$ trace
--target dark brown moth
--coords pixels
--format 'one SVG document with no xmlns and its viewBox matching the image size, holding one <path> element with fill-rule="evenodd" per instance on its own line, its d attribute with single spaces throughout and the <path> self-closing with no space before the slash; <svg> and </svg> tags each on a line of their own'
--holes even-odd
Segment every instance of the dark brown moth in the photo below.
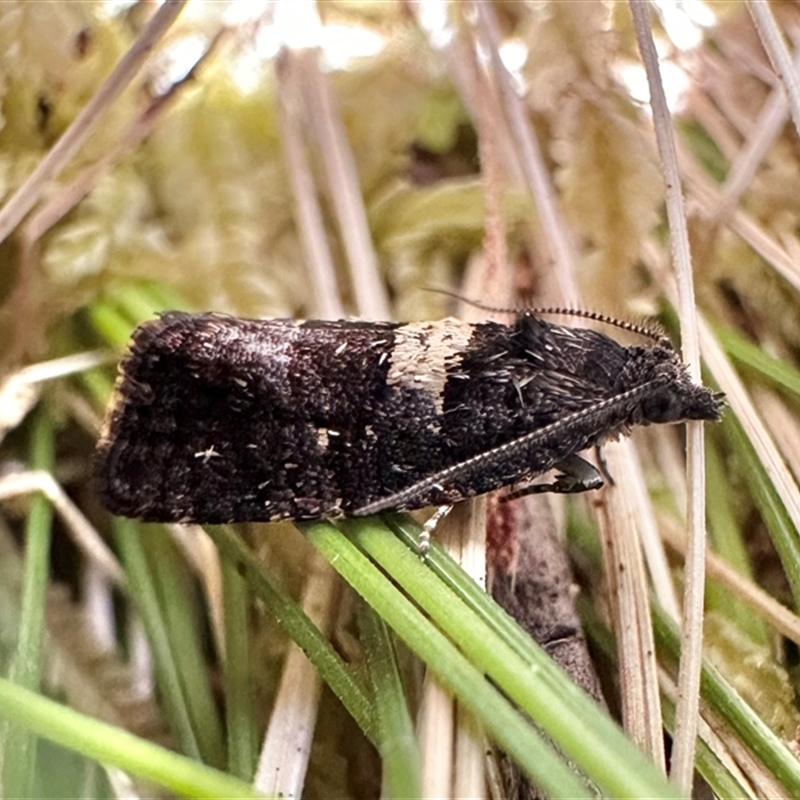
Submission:
<svg viewBox="0 0 800 800">
<path fill-rule="evenodd" d="M 722 396 L 692 382 L 676 350 L 660 335 L 649 345 L 625 346 L 596 331 L 553 324 L 526 310 L 508 325 L 492 322 L 469 324 L 450 319 L 430 323 L 330 322 L 240 319 L 216 314 L 168 313 L 137 328 L 98 447 L 97 475 L 101 498 L 112 513 L 149 520 L 209 523 L 254 520 L 305 520 L 447 504 L 507 486 L 526 491 L 580 491 L 603 484 L 598 472 L 576 454 L 641 425 L 720 418 Z M 552 483 L 530 485 L 532 479 L 556 467 L 563 471 Z"/>
</svg>

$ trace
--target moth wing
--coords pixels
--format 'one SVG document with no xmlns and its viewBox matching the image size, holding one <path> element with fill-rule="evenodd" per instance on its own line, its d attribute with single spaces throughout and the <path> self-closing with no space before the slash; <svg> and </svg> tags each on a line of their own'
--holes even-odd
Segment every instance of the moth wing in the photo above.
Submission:
<svg viewBox="0 0 800 800">
<path fill-rule="evenodd" d="M 344 458 L 361 435 L 370 410 L 364 399 L 375 395 L 383 382 L 379 368 L 395 326 L 391 323 L 263 321 L 239 319 L 212 314 L 194 315 L 172 312 L 137 328 L 129 355 L 123 362 L 116 395 L 98 446 L 96 483 L 107 508 L 117 514 L 156 521 L 189 521 L 213 523 L 241 520 L 309 519 L 340 514 L 351 482 L 359 482 L 358 466 Z"/>
</svg>

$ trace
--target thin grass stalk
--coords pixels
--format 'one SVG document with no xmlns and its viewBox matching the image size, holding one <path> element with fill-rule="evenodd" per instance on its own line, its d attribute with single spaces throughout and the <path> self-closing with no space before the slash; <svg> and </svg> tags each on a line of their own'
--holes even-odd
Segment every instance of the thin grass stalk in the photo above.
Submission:
<svg viewBox="0 0 800 800">
<path fill-rule="evenodd" d="M 419 720 L 426 733 L 430 746 L 422 749 L 424 775 L 423 788 L 426 796 L 430 796 L 442 782 L 446 782 L 445 794 L 462 797 L 481 795 L 485 782 L 484 772 L 486 743 L 485 734 L 459 701 L 445 690 L 441 682 L 431 673 L 424 683 Z M 486 576 L 486 530 L 487 518 L 485 498 L 477 498 L 455 507 L 436 529 L 436 537 L 441 546 L 481 590 L 485 592 Z M 431 737 L 431 730 L 437 731 L 439 736 Z M 435 696 L 430 699 L 426 696 L 429 692 Z M 446 730 L 448 738 L 441 736 Z M 443 765 L 449 765 L 449 769 L 443 769 Z M 450 752 L 443 754 L 444 748 Z"/>
<path fill-rule="evenodd" d="M 0 241 L 4 241 L 41 197 L 51 181 L 55 179 L 85 143 L 100 122 L 103 115 L 113 102 L 129 84 L 171 26 L 186 4 L 186 0 L 166 0 L 154 14 L 137 39 L 118 63 L 109 77 L 75 118 L 70 126 L 0 211 Z"/>
<path fill-rule="evenodd" d="M 305 132 L 301 122 L 302 116 L 298 101 L 299 85 L 296 67 L 297 55 L 288 49 L 276 59 L 277 107 L 282 147 L 287 172 L 292 189 L 296 223 L 314 293 L 315 312 L 323 319 L 338 319 L 346 316 L 339 297 L 333 260 L 325 228 L 317 192 L 306 149 Z"/>
<path fill-rule="evenodd" d="M 178 550 L 165 529 L 144 526 L 141 534 L 146 537 L 146 545 L 143 549 L 151 584 L 156 593 L 161 623 L 167 628 L 169 653 L 160 652 L 162 660 L 166 656 L 175 667 L 179 683 L 180 695 L 178 702 L 185 707 L 204 762 L 219 768 L 225 763 L 223 728 L 213 693 L 203 650 L 204 631 L 196 609 L 196 596 L 193 578 L 183 564 Z"/>
<path fill-rule="evenodd" d="M 223 587 L 222 567 L 219 552 L 201 527 L 197 525 L 179 524 L 170 524 L 166 526 L 172 540 L 180 550 L 186 562 L 198 577 L 205 600 L 215 649 L 224 668 L 227 661 L 226 627 L 224 620 L 225 612 L 225 593 Z"/>
<path fill-rule="evenodd" d="M 315 665 L 296 643 L 288 649 L 272 712 L 259 756 L 255 782 L 257 788 L 267 794 L 288 797 L 302 794 L 316 726 L 322 689 L 322 678 Z M 320 555 L 311 551 L 306 560 L 306 579 L 299 608 L 326 639 L 330 634 L 337 614 L 341 587 L 336 573 Z M 372 731 L 377 734 L 377 724 Z"/>
<path fill-rule="evenodd" d="M 709 551 L 706 559 L 708 576 L 718 581 L 740 600 L 745 603 L 779 633 L 800 646 L 800 618 L 776 600 L 747 577 L 742 575 L 716 554 Z M 661 533 L 668 546 L 681 554 L 685 553 L 685 541 L 681 538 L 682 531 L 664 516 L 661 520 Z"/>
<path fill-rule="evenodd" d="M 698 725 L 698 741 L 696 759 L 696 769 L 717 797 L 741 798 L 741 800 L 755 800 L 759 795 L 742 771 L 737 761 L 721 739 L 702 716 Z M 664 717 L 667 730 L 674 735 L 675 717 L 675 705 L 678 691 L 676 683 L 663 669 L 659 674 L 663 697 Z M 772 796 L 780 796 L 776 791 Z"/>
<path fill-rule="evenodd" d="M 382 796 L 387 797 L 423 797 L 420 769 L 420 753 L 399 670 L 389 629 L 380 617 L 369 606 L 363 606 L 359 613 L 360 629 L 362 633 L 366 659 L 378 718 L 379 740 L 378 748 L 381 755 L 382 769 Z"/>
<path fill-rule="evenodd" d="M 157 129 L 157 125 L 182 95 L 182 91 L 197 81 L 201 69 L 216 52 L 219 46 L 230 33 L 229 29 L 223 28 L 215 36 L 208 46 L 183 77 L 150 102 L 120 135 L 114 146 L 54 193 L 26 220 L 22 230 L 22 241 L 29 247 L 79 204 L 81 200 L 93 190 L 101 179 L 111 173 L 114 168 L 135 150 L 137 146 Z"/>
<path fill-rule="evenodd" d="M 797 261 L 785 247 L 747 212 L 739 208 L 730 212 L 726 220 L 727 227 L 749 245 L 783 278 L 792 286 L 795 291 L 800 292 L 800 268 Z M 692 200 L 700 206 L 704 217 L 712 221 L 716 211 L 722 203 L 722 196 L 703 171 L 691 158 L 682 153 L 681 166 L 683 175 L 690 189 Z"/>
<path fill-rule="evenodd" d="M 800 83 L 790 54 L 767 0 L 748 0 L 747 6 L 765 50 L 776 74 L 781 81 L 785 90 L 791 115 L 796 130 L 800 135 Z"/>
<path fill-rule="evenodd" d="M 684 569 L 685 573 L 681 659 L 675 731 L 671 763 L 671 777 L 687 794 L 692 787 L 697 730 L 702 642 L 706 538 L 705 521 L 705 472 L 702 422 L 686 423 L 687 439 L 687 481 L 689 489 L 687 513 L 690 544 Z M 629 0 L 636 34 L 647 76 L 656 135 L 666 182 L 667 212 L 678 293 L 683 353 L 691 377 L 696 383 L 700 383 L 700 355 L 690 250 L 681 179 L 670 113 L 667 104 L 651 29 L 649 7 L 643 0 Z"/>
<path fill-rule="evenodd" d="M 721 190 L 722 202 L 715 215 L 716 220 L 724 219 L 736 205 L 753 180 L 769 149 L 781 131 L 788 117 L 789 112 L 785 93 L 781 87 L 775 87 L 766 103 L 746 141 L 733 162 Z M 800 53 L 793 60 L 793 68 L 800 66 Z"/>
<path fill-rule="evenodd" d="M 632 442 L 622 441 L 623 459 L 617 459 L 617 464 L 620 469 L 619 482 L 625 486 L 635 519 L 635 522 L 653 589 L 663 608 L 676 620 L 680 617 L 679 605 L 675 586 L 666 553 L 660 538 L 654 507 L 644 479 L 644 474 L 637 449 Z"/>
<path fill-rule="evenodd" d="M 52 538 L 52 504 L 45 495 L 37 493 L 32 499 L 25 530 L 25 550 L 20 624 L 16 648 L 10 671 L 10 680 L 22 687 L 35 691 L 40 689 L 44 648 L 45 622 L 45 608 L 50 567 L 49 563 Z M 37 740 L 28 728 L 3 725 L 0 730 L 4 744 L 2 756 L 2 783 L 6 796 L 30 797 L 32 793 L 36 774 Z M 54 463 L 54 439 L 51 419 L 44 409 L 40 409 L 34 419 L 31 440 L 31 466 L 35 469 L 51 471 Z"/>
<path fill-rule="evenodd" d="M 752 449 L 763 467 L 764 474 L 781 505 L 781 511 L 791 525 L 783 526 L 786 534 L 784 541 L 776 540 L 776 547 L 783 552 L 782 562 L 796 605 L 800 605 L 800 540 L 797 533 L 800 529 L 800 490 L 767 429 L 756 410 L 748 392 L 705 321 L 701 320 L 701 332 L 704 355 L 710 371 L 726 395 L 728 402 Z"/>
<path fill-rule="evenodd" d="M 712 665 L 706 663 L 702 665 L 701 680 L 703 700 L 735 733 L 738 740 L 770 770 L 791 797 L 800 796 L 800 764 L 784 742 L 771 731 L 764 722 Z M 680 657 L 679 635 L 673 624 L 660 609 L 654 606 L 654 624 L 658 645 L 671 659 L 676 660 Z"/>
<path fill-rule="evenodd" d="M 103 764 L 115 766 L 132 774 L 159 784 L 181 796 L 213 800 L 217 798 L 256 798 L 263 797 L 250 786 L 231 776 L 135 736 L 116 726 L 112 726 L 81 714 L 69 708 L 0 678 L 0 717 L 22 726 L 39 736 L 82 754 Z"/>
<path fill-rule="evenodd" d="M 161 611 L 156 585 L 145 554 L 140 524 L 132 520 L 115 518 L 114 523 L 115 540 L 127 573 L 132 594 L 146 630 L 148 641 L 152 649 L 170 724 L 183 752 L 195 759 L 202 760 L 201 747 L 193 727 L 191 714 L 187 706 L 178 667 L 175 662 L 170 634 Z"/>
<path fill-rule="evenodd" d="M 225 716 L 227 736 L 227 772 L 245 781 L 252 779 L 258 754 L 257 737 L 254 714 L 254 699 L 249 641 L 249 593 L 247 584 L 232 562 L 226 559 L 221 563 L 225 642 L 224 676 L 225 696 Z"/>
<path fill-rule="evenodd" d="M 649 591 L 632 495 L 616 486 L 606 491 L 604 504 L 598 506 L 597 514 L 602 542 L 602 553 L 617 642 L 622 718 L 626 733 L 662 772 L 666 772 L 663 742 L 663 731 L 653 637 L 649 622 Z M 624 487 L 631 466 L 624 458 L 625 445 L 616 444 L 607 448 L 606 455 L 610 468 Z"/>
<path fill-rule="evenodd" d="M 77 547 L 107 578 L 120 588 L 126 588 L 126 578 L 118 560 L 98 532 L 55 480 L 50 472 L 39 470 L 12 473 L 0 479 L 0 500 L 36 493 L 41 493 L 53 507 L 67 530 L 72 536 Z"/>
<path fill-rule="evenodd" d="M 304 101 L 304 116 L 308 125 L 315 133 L 318 147 L 326 172 L 329 191 L 333 201 L 333 209 L 344 245 L 358 312 L 362 317 L 380 320 L 390 318 L 390 310 L 385 287 L 380 280 L 377 258 L 372 241 L 353 155 L 342 120 L 338 112 L 328 79 L 318 66 L 318 51 L 307 50 L 295 52 L 286 51 L 285 57 L 292 57 L 292 68 Z"/>
<path fill-rule="evenodd" d="M 446 687 L 439 681 L 432 670 L 427 670 L 422 683 L 420 703 L 417 712 L 416 730 L 421 756 L 421 784 L 424 789 L 424 796 L 433 797 L 447 797 L 453 794 L 453 774 L 455 770 L 453 741 L 455 737 L 455 718 L 453 697 Z"/>
<path fill-rule="evenodd" d="M 244 570 L 252 591 L 264 602 L 266 607 L 288 634 L 302 649 L 313 663 L 320 675 L 338 697 L 364 733 L 374 744 L 377 740 L 377 733 L 372 713 L 372 703 L 368 691 L 333 649 L 329 641 L 307 616 L 278 586 L 278 582 L 270 577 L 265 568 L 240 539 L 225 527 L 209 526 L 206 530 L 222 554 L 236 563 Z"/>
<path fill-rule="evenodd" d="M 497 19 L 491 4 L 480 2 L 473 2 L 473 9 L 478 21 L 481 41 L 489 52 L 494 76 L 502 101 L 503 108 L 512 136 L 527 189 L 537 208 L 539 223 L 542 229 L 541 245 L 550 250 L 554 273 L 559 289 L 559 302 L 571 307 L 577 307 L 579 294 L 575 280 L 575 267 L 577 260 L 567 227 L 558 209 L 554 190 L 534 131 L 526 110 L 513 85 L 499 52 L 501 39 Z"/>
</svg>

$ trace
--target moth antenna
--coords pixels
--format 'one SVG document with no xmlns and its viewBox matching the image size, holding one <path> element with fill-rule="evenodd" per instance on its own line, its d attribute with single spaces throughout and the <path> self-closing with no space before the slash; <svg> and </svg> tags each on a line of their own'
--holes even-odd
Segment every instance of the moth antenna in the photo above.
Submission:
<svg viewBox="0 0 800 800">
<path fill-rule="evenodd" d="M 674 349 L 674 345 L 658 323 L 638 323 L 622 320 L 599 312 L 582 309 L 574 309 L 562 307 L 540 307 L 528 306 L 496 307 L 464 297 L 451 291 L 439 289 L 429 289 L 429 290 L 452 297 L 475 307 L 491 313 L 512 314 L 517 315 L 524 313 L 560 315 L 583 318 L 610 325 L 647 338 L 666 348 Z"/>
</svg>

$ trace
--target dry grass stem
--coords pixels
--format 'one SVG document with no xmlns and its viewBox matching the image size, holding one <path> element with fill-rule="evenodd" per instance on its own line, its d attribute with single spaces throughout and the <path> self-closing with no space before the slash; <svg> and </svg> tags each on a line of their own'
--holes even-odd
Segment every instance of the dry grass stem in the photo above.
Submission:
<svg viewBox="0 0 800 800">
<path fill-rule="evenodd" d="M 81 551 L 117 586 L 122 587 L 126 586 L 126 577 L 119 563 L 99 533 L 67 495 L 51 474 L 41 471 L 28 471 L 5 475 L 0 480 L 0 500 L 29 495 L 38 492 L 48 498 Z"/>
<path fill-rule="evenodd" d="M 658 531 L 652 501 L 645 482 L 636 447 L 629 441 L 621 441 L 616 445 L 622 456 L 616 459 L 617 465 L 622 466 L 624 473 L 618 476 L 620 485 L 624 485 L 626 494 L 631 503 L 636 526 L 654 591 L 662 608 L 678 623 L 681 617 L 681 612 L 672 576 Z M 641 590 L 646 594 L 648 586 L 644 585 Z"/>
<path fill-rule="evenodd" d="M 455 771 L 452 796 L 460 798 L 475 798 L 479 800 L 487 796 L 487 783 L 485 772 L 486 755 L 488 748 L 484 732 L 472 715 L 461 706 L 457 706 L 456 710 Z"/>
<path fill-rule="evenodd" d="M 751 792 L 746 796 L 755 800 L 758 795 L 737 761 L 722 739 L 701 715 L 698 721 L 698 735 L 740 784 Z M 659 682 L 663 696 L 675 705 L 677 699 L 678 689 L 677 684 L 672 676 L 664 668 L 659 668 Z M 763 774 L 763 769 L 758 765 L 759 771 Z"/>
<path fill-rule="evenodd" d="M 619 487 L 626 486 L 631 467 L 618 443 L 606 446 L 605 454 L 610 471 L 618 479 L 618 486 L 606 489 L 602 503 L 597 504 L 605 573 L 611 602 L 617 646 L 623 724 L 628 734 L 658 767 L 665 771 L 661 708 L 658 689 L 653 632 L 650 617 L 648 585 L 636 515 L 629 493 Z"/>
<path fill-rule="evenodd" d="M 481 41 L 490 55 L 494 79 L 497 84 L 506 117 L 527 189 L 536 206 L 542 233 L 540 243 L 549 253 L 559 292 L 558 302 L 571 307 L 579 306 L 579 295 L 575 279 L 576 256 L 566 224 L 558 210 L 553 187 L 532 125 L 526 109 L 514 86 L 499 53 L 500 35 L 493 9 L 489 4 L 477 2 L 472 5 L 478 18 Z"/>
<path fill-rule="evenodd" d="M 276 63 L 278 120 L 280 125 L 283 153 L 291 186 L 297 226 L 313 288 L 315 312 L 323 319 L 340 319 L 346 315 L 339 297 L 334 265 L 313 176 L 307 156 L 301 110 L 299 106 L 297 78 L 292 69 L 297 57 L 292 51 L 286 50 Z"/>
<path fill-rule="evenodd" d="M 772 92 L 748 137 L 744 145 L 735 157 L 721 190 L 721 203 L 716 212 L 716 220 L 725 218 L 751 184 L 768 151 L 781 131 L 788 117 L 788 108 L 785 94 L 782 89 L 776 88 Z M 795 57 L 795 68 L 800 67 L 800 58 Z"/>
<path fill-rule="evenodd" d="M 730 213 L 726 221 L 728 227 L 745 241 L 796 290 L 800 292 L 800 267 L 795 257 L 772 236 L 747 212 L 738 209 Z M 699 205 L 705 218 L 711 221 L 723 201 L 721 194 L 696 165 L 687 158 L 682 158 L 682 172 L 690 187 L 692 200 Z"/>
<path fill-rule="evenodd" d="M 681 658 L 675 732 L 671 764 L 671 779 L 688 794 L 693 780 L 701 670 L 706 536 L 705 523 L 705 466 L 702 422 L 686 424 L 687 440 L 687 473 L 688 495 L 687 518 L 691 545 L 687 555 L 683 607 L 684 624 L 681 629 Z M 647 75 L 656 136 L 666 183 L 666 203 L 672 253 L 678 289 L 678 305 L 681 324 L 683 356 L 693 380 L 700 384 L 700 358 L 691 257 L 681 175 L 678 161 L 671 115 L 668 108 L 651 28 L 649 6 L 642 0 L 631 0 L 630 4 L 638 43 Z"/>
<path fill-rule="evenodd" d="M 155 130 L 161 119 L 178 99 L 182 90 L 195 81 L 202 66 L 208 62 L 231 32 L 230 28 L 222 28 L 212 39 L 201 55 L 182 78 L 171 85 L 167 91 L 152 100 L 122 133 L 114 145 L 94 163 L 85 168 L 67 184 L 63 186 L 26 220 L 22 228 L 23 245 L 30 247 L 48 230 L 68 213 L 97 186 L 98 181 L 108 174 Z"/>
<path fill-rule="evenodd" d="M 767 798 L 771 800 L 794 800 L 781 786 L 773 776 L 742 742 L 705 704 L 701 703 L 700 713 L 701 717 L 729 753 L 746 777 L 745 786 L 752 786 L 754 795 L 759 798 Z"/>
<path fill-rule="evenodd" d="M 296 645 L 288 650 L 272 713 L 262 746 L 254 781 L 255 788 L 267 795 L 299 798 L 302 794 L 317 718 L 322 687 L 321 679 L 315 668 Z M 308 573 L 301 601 L 302 608 L 309 618 L 325 635 L 329 635 L 336 615 L 340 583 L 335 578 L 332 567 L 317 553 L 312 553 L 307 562 Z"/>
<path fill-rule="evenodd" d="M 442 691 L 439 681 L 425 679 L 418 723 L 421 731 L 438 731 L 440 736 L 448 730 L 452 736 L 448 741 L 440 741 L 430 754 L 422 741 L 420 747 L 423 763 L 423 787 L 426 796 L 445 796 L 466 797 L 481 796 L 485 780 L 484 774 L 486 743 L 482 733 L 476 727 L 474 720 L 461 710 L 457 702 L 442 703 L 439 696 Z M 437 528 L 435 535 L 441 545 L 482 588 L 486 586 L 486 499 L 482 497 L 454 507 Z M 448 788 L 444 795 L 430 794 L 426 779 L 434 768 L 442 747 L 448 747 L 452 753 L 452 771 Z M 443 714 L 447 718 L 435 719 L 437 714 Z M 429 700 L 428 693 L 434 695 Z"/>
<path fill-rule="evenodd" d="M 798 486 L 756 409 L 749 394 L 705 321 L 700 319 L 701 342 L 705 360 L 712 374 L 725 394 L 731 409 L 741 424 L 758 457 L 771 480 L 777 493 L 796 529 L 800 531 L 800 494 Z"/>
<path fill-rule="evenodd" d="M 91 351 L 72 355 L 33 364 L 22 368 L 4 378 L 0 383 L 0 441 L 11 430 L 21 423 L 27 414 L 39 400 L 41 384 L 48 381 L 74 374 L 105 364 L 112 363 L 118 356 L 107 351 Z"/>
<path fill-rule="evenodd" d="M 800 135 L 800 82 L 790 54 L 767 0 L 748 0 L 747 5 L 765 49 L 775 72 L 780 79 L 784 87 L 790 111 L 796 130 Z"/>
<path fill-rule="evenodd" d="M 453 743 L 456 734 L 455 721 L 455 701 L 442 687 L 436 678 L 428 670 L 423 681 L 417 716 L 417 730 L 421 760 L 421 784 L 424 797 L 455 797 L 453 790 L 455 779 L 455 757 Z"/>
<path fill-rule="evenodd" d="M 685 449 L 681 440 L 673 435 L 669 429 L 653 429 L 648 432 L 648 438 L 652 437 L 653 445 L 652 451 L 658 473 L 668 491 L 674 505 L 681 513 L 686 509 L 687 503 Z"/>
<path fill-rule="evenodd" d="M 751 389 L 754 405 L 758 408 L 763 419 L 794 477 L 796 483 L 800 486 L 800 427 L 796 417 L 779 396 L 764 387 L 755 386 Z"/>
<path fill-rule="evenodd" d="M 800 618 L 751 581 L 732 568 L 727 562 L 715 555 L 712 551 L 708 551 L 706 557 L 707 575 L 717 580 L 724 585 L 738 598 L 742 600 L 762 616 L 767 623 L 784 636 L 800 645 Z M 685 555 L 686 545 L 684 532 L 666 515 L 661 515 L 659 519 L 661 535 L 664 541 L 676 552 Z"/>
<path fill-rule="evenodd" d="M 64 168 L 85 143 L 100 122 L 104 113 L 124 89 L 128 86 L 182 10 L 187 0 L 166 0 L 155 13 L 138 38 L 116 66 L 110 76 L 76 117 L 68 129 L 39 163 L 35 169 L 0 210 L 0 241 L 4 241 L 38 201 L 50 183 Z"/>
<path fill-rule="evenodd" d="M 391 315 L 385 288 L 380 279 L 377 257 L 373 245 L 354 159 L 343 123 L 338 113 L 328 80 L 319 67 L 317 51 L 286 51 L 285 58 L 292 60 L 291 69 L 303 98 L 306 124 L 314 133 L 319 153 L 325 168 L 333 209 L 347 256 L 347 261 L 351 274 L 351 282 L 359 315 L 369 319 L 389 319 Z"/>
</svg>

